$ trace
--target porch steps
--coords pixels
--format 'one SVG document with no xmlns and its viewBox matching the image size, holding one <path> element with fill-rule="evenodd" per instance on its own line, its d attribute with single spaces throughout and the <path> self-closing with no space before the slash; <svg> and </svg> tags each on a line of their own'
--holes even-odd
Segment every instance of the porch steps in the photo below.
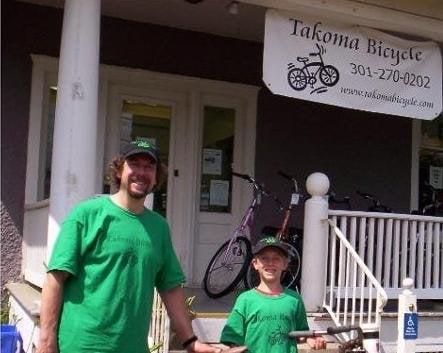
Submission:
<svg viewBox="0 0 443 353">
<path fill-rule="evenodd" d="M 6 286 L 11 296 L 12 301 L 11 312 L 14 316 L 12 320 L 17 323 L 20 332 L 26 333 L 23 337 L 25 347 L 32 347 L 38 336 L 38 321 L 37 316 L 39 312 L 40 291 L 25 283 L 11 283 Z M 419 326 L 416 352 L 424 352 L 443 353 L 443 305 L 441 301 L 431 302 L 419 301 Z M 196 300 L 196 316 L 193 322 L 194 330 L 201 340 L 211 343 L 218 342 L 220 334 L 225 322 L 233 301 L 229 302 L 229 298 L 220 298 L 224 300 L 211 300 L 208 307 L 202 293 Z M 397 327 L 397 312 L 384 312 L 382 316 L 380 339 L 384 353 L 396 353 Z M 307 313 L 310 329 L 324 330 L 333 324 L 327 313 Z M 339 352 L 333 344 L 329 342 L 327 350 L 315 352 L 334 353 Z M 171 353 L 183 352 L 180 347 L 171 340 Z M 300 345 L 300 352 L 309 352 L 305 345 Z M 210 308 L 216 312 L 208 312 L 208 308 Z M 395 305 L 391 303 L 390 307 L 394 309 Z"/>
</svg>

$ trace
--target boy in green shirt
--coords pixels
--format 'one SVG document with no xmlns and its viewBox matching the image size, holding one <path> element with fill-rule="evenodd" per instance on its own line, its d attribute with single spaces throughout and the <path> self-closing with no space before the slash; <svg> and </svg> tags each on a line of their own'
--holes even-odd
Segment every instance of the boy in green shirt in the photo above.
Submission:
<svg viewBox="0 0 443 353">
<path fill-rule="evenodd" d="M 220 341 L 225 344 L 232 346 L 247 345 L 249 353 L 297 353 L 297 346 L 295 340 L 288 337 L 289 331 L 309 330 L 306 314 L 302 298 L 294 291 L 282 287 L 280 280 L 282 273 L 286 268 L 289 262 L 288 257 L 288 251 L 285 245 L 274 237 L 266 237 L 258 242 L 254 250 L 254 256 L 252 264 L 260 277 L 260 282 L 257 287 L 241 294 L 238 298 L 223 330 Z M 309 346 L 314 349 L 321 349 L 327 345 L 322 337 L 306 339 Z"/>
</svg>

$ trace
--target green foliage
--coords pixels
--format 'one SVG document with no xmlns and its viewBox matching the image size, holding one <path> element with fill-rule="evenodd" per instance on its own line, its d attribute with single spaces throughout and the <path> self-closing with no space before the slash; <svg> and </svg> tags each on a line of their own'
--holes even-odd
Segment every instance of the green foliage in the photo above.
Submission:
<svg viewBox="0 0 443 353">
<path fill-rule="evenodd" d="M 156 351 L 161 347 L 162 347 L 163 343 L 159 342 L 161 343 L 158 343 L 152 346 L 153 347 L 148 347 L 148 352 L 151 353 L 155 352 Z"/>
<path fill-rule="evenodd" d="M 1 310 L 0 314 L 1 316 L 0 318 L 1 324 L 8 324 L 9 322 L 9 316 L 10 306 L 7 301 L 5 301 L 1 303 Z"/>
</svg>

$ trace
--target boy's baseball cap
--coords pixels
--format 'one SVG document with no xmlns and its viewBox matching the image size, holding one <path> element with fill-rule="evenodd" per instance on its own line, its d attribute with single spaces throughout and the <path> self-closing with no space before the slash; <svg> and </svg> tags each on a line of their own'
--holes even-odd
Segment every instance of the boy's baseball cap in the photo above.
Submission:
<svg viewBox="0 0 443 353">
<path fill-rule="evenodd" d="M 253 253 L 254 257 L 256 255 L 264 249 L 270 247 L 278 248 L 279 249 L 284 253 L 287 258 L 289 254 L 289 250 L 286 244 L 275 237 L 273 236 L 268 236 L 264 238 L 257 242 L 253 249 Z"/>
<path fill-rule="evenodd" d="M 138 154 L 146 154 L 155 160 L 157 164 L 159 161 L 159 152 L 157 148 L 153 144 L 148 141 L 144 140 L 135 140 L 123 145 L 121 150 L 121 154 L 123 158 L 127 158 L 133 155 Z"/>
</svg>

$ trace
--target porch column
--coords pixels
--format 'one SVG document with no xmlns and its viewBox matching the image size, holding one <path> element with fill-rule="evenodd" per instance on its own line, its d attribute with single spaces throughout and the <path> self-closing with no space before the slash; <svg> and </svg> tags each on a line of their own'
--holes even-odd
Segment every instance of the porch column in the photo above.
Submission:
<svg viewBox="0 0 443 353">
<path fill-rule="evenodd" d="M 328 202 L 324 196 L 327 194 L 330 185 L 328 177 L 322 173 L 313 173 L 307 179 L 306 184 L 306 188 L 311 197 L 306 201 L 305 206 L 302 265 L 301 292 L 307 311 L 314 312 L 319 311 L 323 305 L 326 277 L 327 245 L 328 224 L 324 220 L 328 219 Z"/>
<path fill-rule="evenodd" d="M 98 86 L 99 64 L 100 11 L 100 0 L 65 0 L 59 65 L 57 99 L 55 115 L 53 143 L 47 247 L 47 259 L 49 259 L 62 220 L 75 203 L 92 195 L 96 192 L 95 187 L 97 164 L 96 157 L 97 134 Z"/>
</svg>

